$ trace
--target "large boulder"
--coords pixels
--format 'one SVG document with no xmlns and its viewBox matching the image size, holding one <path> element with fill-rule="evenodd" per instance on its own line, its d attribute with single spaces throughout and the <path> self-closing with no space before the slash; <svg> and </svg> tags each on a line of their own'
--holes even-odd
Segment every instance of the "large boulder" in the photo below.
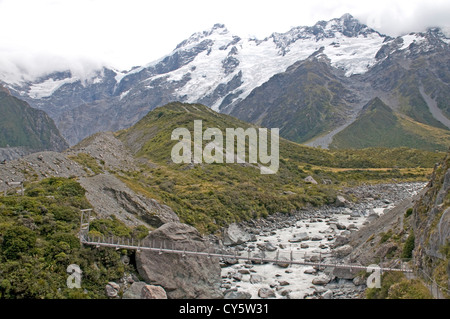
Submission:
<svg viewBox="0 0 450 319">
<path fill-rule="evenodd" d="M 288 240 L 290 241 L 288 242 L 295 243 L 309 240 L 310 236 L 305 232 L 301 232 L 299 233 L 294 234 L 292 238 Z"/>
<path fill-rule="evenodd" d="M 162 287 L 158 286 L 148 285 L 144 282 L 135 282 L 123 293 L 122 299 L 168 299 L 165 291 Z"/>
<path fill-rule="evenodd" d="M 348 202 L 343 196 L 339 195 L 338 195 L 335 202 L 335 206 L 338 207 L 347 207 L 345 206 L 349 203 Z"/>
<path fill-rule="evenodd" d="M 317 285 L 323 286 L 328 284 L 330 282 L 330 278 L 327 276 L 317 276 L 319 277 L 315 277 L 312 281 L 312 284 Z"/>
<path fill-rule="evenodd" d="M 333 251 L 336 257 L 341 258 L 342 258 L 348 255 L 353 251 L 353 247 L 350 245 L 345 245 L 340 247 L 339 247 L 335 249 Z"/>
<path fill-rule="evenodd" d="M 318 184 L 318 182 L 311 176 L 309 176 L 305 178 L 304 181 L 308 183 L 314 184 Z"/>
<path fill-rule="evenodd" d="M 357 276 L 358 272 L 359 271 L 351 269 L 345 268 L 335 267 L 334 269 L 333 267 L 332 275 L 337 278 L 343 279 L 352 280 Z"/>
<path fill-rule="evenodd" d="M 199 256 L 168 253 L 162 253 L 143 250 L 136 253 L 136 263 L 139 274 L 143 277 L 146 283 L 153 285 L 158 285 L 163 287 L 167 294 L 168 299 L 219 299 L 224 298 L 220 288 L 221 280 L 221 270 L 218 258 L 209 258 L 206 256 Z M 211 251 L 211 247 L 194 227 L 184 224 L 171 222 L 164 225 L 149 234 L 143 242 L 165 243 L 166 247 L 172 247 L 189 251 Z"/>
<path fill-rule="evenodd" d="M 112 214 L 118 219 L 127 225 L 133 227 L 139 225 L 145 225 L 157 228 L 165 223 L 172 222 L 179 222 L 179 219 L 175 212 L 169 207 L 159 203 L 155 200 L 137 194 L 115 176 L 108 174 L 101 174 L 91 177 L 83 177 L 79 179 L 80 184 L 86 191 L 86 197 L 100 216 L 106 218 Z"/>
<path fill-rule="evenodd" d="M 225 230 L 223 236 L 223 244 L 226 246 L 233 246 L 242 244 L 247 242 L 251 240 L 252 239 L 251 235 L 243 230 L 238 224 L 234 223 L 231 223 Z"/>
<path fill-rule="evenodd" d="M 269 298 L 275 298 L 275 292 L 272 290 L 268 288 L 263 287 L 258 290 L 258 295 L 259 297 L 264 299 Z"/>
</svg>

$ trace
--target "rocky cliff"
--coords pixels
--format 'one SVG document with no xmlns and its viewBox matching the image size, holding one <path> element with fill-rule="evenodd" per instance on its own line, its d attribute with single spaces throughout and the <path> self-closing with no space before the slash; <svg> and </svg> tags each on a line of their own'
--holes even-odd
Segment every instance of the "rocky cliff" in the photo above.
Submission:
<svg viewBox="0 0 450 319">
<path fill-rule="evenodd" d="M 32 108 L 28 103 L 11 95 L 7 89 L 0 85 L 0 161 L 13 159 L 34 152 L 47 150 L 50 151 L 62 151 L 69 146 L 60 134 L 53 120 L 43 111 Z"/>
<path fill-rule="evenodd" d="M 421 275 L 427 278 L 431 278 L 441 287 L 441 291 L 449 297 L 450 283 L 450 194 L 450 152 L 441 163 L 437 164 L 432 177 L 428 185 L 425 193 L 415 205 L 413 211 L 413 220 L 412 224 L 415 238 L 415 247 L 413 253 L 414 265 Z"/>
</svg>

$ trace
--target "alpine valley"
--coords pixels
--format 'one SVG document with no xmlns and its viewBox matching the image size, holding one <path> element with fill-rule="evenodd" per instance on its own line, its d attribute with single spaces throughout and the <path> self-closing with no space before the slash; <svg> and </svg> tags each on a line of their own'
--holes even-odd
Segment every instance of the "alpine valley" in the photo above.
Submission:
<svg viewBox="0 0 450 319">
<path fill-rule="evenodd" d="M 125 299 L 214 299 L 281 298 L 285 299 L 376 298 L 450 298 L 450 38 L 437 28 L 396 37 L 385 36 L 345 13 L 342 17 L 269 35 L 266 39 L 244 38 L 230 33 L 224 25 L 216 24 L 209 30 L 193 34 L 167 55 L 149 64 L 122 71 L 106 66 L 82 77 L 69 70 L 58 70 L 33 79 L 27 72 L 12 74 L 0 69 L 0 299 L 71 299 L 94 298 Z M 218 139 L 208 143 L 203 132 L 211 128 L 265 132 L 264 128 L 280 128 L 277 174 L 261 174 L 261 164 L 247 160 L 208 163 L 195 160 L 195 152 L 214 145 L 214 156 L 230 153 Z M 194 160 L 175 163 L 171 150 L 180 143 L 174 132 L 178 127 L 194 136 Z M 369 288 L 367 271 L 354 271 L 375 264 L 402 271 L 383 271 L 381 288 Z M 175 312 L 210 314 L 217 310 L 186 301 Z M 294 254 L 319 265 L 291 265 Z M 160 243 L 157 252 L 140 243 Z M 70 286 L 70 279 L 81 281 L 80 288 Z M 236 255 L 248 253 L 246 260 L 236 259 Z M 69 265 L 79 269 L 70 276 Z M 242 144 L 251 148 L 250 136 Z M 167 253 L 167 242 L 176 253 Z M 210 253 L 214 251 L 227 252 L 227 256 Z M 352 267 L 336 267 L 338 262 Z M 263 260 L 273 252 L 275 258 Z"/>
<path fill-rule="evenodd" d="M 313 26 L 296 27 L 285 33 L 274 33 L 265 39 L 245 38 L 230 33 L 224 25 L 217 24 L 207 31 L 196 33 L 176 46 L 172 52 L 156 61 L 127 71 L 120 71 L 106 67 L 95 71 L 87 78 L 76 77 L 71 71 L 55 72 L 30 80 L 26 74 L 12 76 L 0 70 L 0 79 L 13 95 L 48 113 L 71 146 L 98 131 L 115 131 L 132 126 L 151 110 L 172 101 L 203 104 L 215 110 L 264 127 L 278 127 L 282 137 L 297 142 L 325 148 L 387 146 L 403 146 L 434 150 L 447 150 L 450 145 L 450 40 L 440 29 L 432 28 L 420 33 L 413 33 L 394 38 L 382 34 L 362 24 L 348 13 L 339 18 L 318 22 Z M 395 134 L 386 132 L 386 124 L 395 130 Z M 363 134 L 354 134 L 364 127 Z M 389 117 L 388 124 L 383 116 Z"/>
</svg>

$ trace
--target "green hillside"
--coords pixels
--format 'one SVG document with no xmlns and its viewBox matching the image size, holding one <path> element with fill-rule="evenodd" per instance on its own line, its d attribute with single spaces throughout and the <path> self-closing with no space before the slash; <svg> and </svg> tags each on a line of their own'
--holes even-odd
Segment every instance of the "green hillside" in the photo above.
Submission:
<svg viewBox="0 0 450 319">
<path fill-rule="evenodd" d="M 133 271 L 132 265 L 123 265 L 120 258 L 124 252 L 110 249 L 94 249 L 81 245 L 78 236 L 80 225 L 80 209 L 92 208 L 85 196 L 85 191 L 75 179 L 51 177 L 36 183 L 28 185 L 24 196 L 0 196 L 0 299 L 79 299 L 106 298 L 104 285 L 111 280 L 118 280 L 127 272 Z M 91 231 L 97 235 L 141 238 L 149 232 L 144 229 L 130 229 L 116 219 L 105 219 L 97 218 L 91 225 Z M 78 264 L 82 270 L 82 289 L 69 289 L 66 284 L 68 276 L 67 267 L 71 264 Z"/>
<path fill-rule="evenodd" d="M 307 205 L 317 206 L 334 203 L 339 187 L 362 182 L 376 182 L 398 180 L 423 180 L 429 169 L 444 155 L 437 153 L 406 149 L 389 149 L 341 150 L 329 151 L 303 146 L 280 138 L 280 166 L 277 174 L 263 175 L 258 167 L 252 164 L 174 164 L 171 159 L 171 149 L 178 142 L 171 140 L 171 134 L 174 129 L 184 127 L 193 132 L 194 120 L 203 120 L 203 128 L 218 128 L 224 132 L 226 128 L 247 128 L 251 125 L 229 116 L 214 112 L 205 106 L 197 104 L 172 103 L 154 110 L 131 128 L 118 132 L 117 136 L 131 149 L 137 159 L 143 164 L 140 172 L 123 173 L 118 176 L 133 189 L 138 192 L 161 201 L 173 208 L 183 222 L 194 225 L 201 231 L 212 232 L 229 223 L 279 212 L 289 213 Z M 319 184 L 309 184 L 303 180 L 308 176 L 312 176 Z M 324 180 L 330 181 L 325 185 Z"/>
<path fill-rule="evenodd" d="M 10 95 L 7 90 L 0 86 L 0 147 L 12 147 L 23 146 L 35 151 L 42 150 L 48 150 L 63 151 L 68 145 L 61 136 L 52 119 L 43 111 L 31 108 L 27 103 Z"/>
<path fill-rule="evenodd" d="M 354 148 L 358 149 L 378 146 L 381 147 L 405 147 L 435 151 L 433 150 L 446 151 L 450 146 L 450 131 L 431 126 L 417 122 L 408 117 L 399 115 L 393 112 L 391 108 L 382 102 L 379 98 L 375 98 L 364 107 L 361 114 L 356 121 L 334 136 L 331 148 Z"/>
</svg>

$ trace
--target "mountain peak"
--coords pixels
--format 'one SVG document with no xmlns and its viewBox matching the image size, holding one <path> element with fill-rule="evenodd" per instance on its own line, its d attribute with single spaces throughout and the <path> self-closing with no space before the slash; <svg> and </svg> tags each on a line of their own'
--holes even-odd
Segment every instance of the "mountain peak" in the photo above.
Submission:
<svg viewBox="0 0 450 319">
<path fill-rule="evenodd" d="M 177 49 L 201 42 L 202 40 L 215 34 L 220 36 L 221 35 L 225 35 L 229 33 L 229 32 L 225 25 L 223 24 L 217 23 L 216 22 L 211 29 L 203 31 L 204 32 L 197 32 L 193 34 L 187 39 L 178 44 L 176 48 Z"/>
<path fill-rule="evenodd" d="M 346 13 L 342 15 L 339 19 L 339 20 L 346 21 L 350 20 L 354 20 L 358 21 L 349 13 Z"/>
<path fill-rule="evenodd" d="M 7 94 L 7 95 L 11 95 L 9 90 L 0 83 L 0 92 L 3 92 Z"/>
</svg>

